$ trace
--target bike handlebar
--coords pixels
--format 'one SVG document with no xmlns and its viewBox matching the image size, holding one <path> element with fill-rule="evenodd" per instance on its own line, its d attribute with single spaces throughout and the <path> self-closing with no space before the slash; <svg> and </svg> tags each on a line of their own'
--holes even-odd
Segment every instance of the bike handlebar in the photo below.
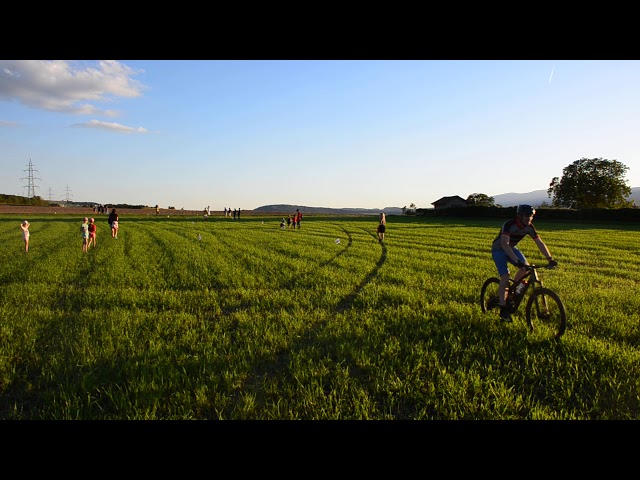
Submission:
<svg viewBox="0 0 640 480">
<path fill-rule="evenodd" d="M 540 268 L 547 269 L 552 269 L 557 268 L 557 263 L 556 265 L 552 265 L 549 263 L 550 264 L 542 265 L 528 264 L 521 268 L 527 269 L 525 270 L 530 271 L 537 269 L 542 269 Z"/>
</svg>

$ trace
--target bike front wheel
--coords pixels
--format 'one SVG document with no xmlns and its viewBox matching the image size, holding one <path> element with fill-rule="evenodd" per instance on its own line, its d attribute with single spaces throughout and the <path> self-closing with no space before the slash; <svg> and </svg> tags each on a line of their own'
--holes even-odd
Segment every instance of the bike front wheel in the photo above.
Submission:
<svg viewBox="0 0 640 480">
<path fill-rule="evenodd" d="M 481 288 L 480 297 L 480 304 L 482 312 L 486 313 L 494 308 L 497 308 L 499 301 L 499 285 L 500 281 L 498 278 L 492 277 L 485 281 Z"/>
<path fill-rule="evenodd" d="M 536 332 L 543 336 L 549 337 L 560 338 L 564 333 L 566 329 L 566 312 L 563 303 L 558 295 L 550 289 L 544 288 L 537 288 L 532 293 L 526 306 L 526 319 L 529 327 L 532 332 Z"/>
</svg>

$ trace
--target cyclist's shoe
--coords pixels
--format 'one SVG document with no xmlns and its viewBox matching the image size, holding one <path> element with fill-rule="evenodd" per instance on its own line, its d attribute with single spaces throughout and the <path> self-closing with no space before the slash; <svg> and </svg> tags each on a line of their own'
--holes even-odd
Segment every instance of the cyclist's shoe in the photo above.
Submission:
<svg viewBox="0 0 640 480">
<path fill-rule="evenodd" d="M 504 322 L 512 322 L 511 313 L 510 315 L 509 308 L 505 306 L 501 306 L 500 309 L 500 319 Z"/>
<path fill-rule="evenodd" d="M 487 302 L 487 310 L 491 310 L 496 307 L 497 307 L 499 303 L 499 299 L 496 297 L 491 297 Z"/>
</svg>

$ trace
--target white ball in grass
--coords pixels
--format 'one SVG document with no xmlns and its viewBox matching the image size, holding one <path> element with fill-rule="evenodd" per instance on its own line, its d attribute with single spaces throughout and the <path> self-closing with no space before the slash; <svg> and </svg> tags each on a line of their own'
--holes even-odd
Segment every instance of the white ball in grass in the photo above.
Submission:
<svg viewBox="0 0 640 480">
<path fill-rule="evenodd" d="M 336 240 L 335 238 L 335 243 L 338 244 L 340 244 L 340 240 L 338 237 Z"/>
</svg>

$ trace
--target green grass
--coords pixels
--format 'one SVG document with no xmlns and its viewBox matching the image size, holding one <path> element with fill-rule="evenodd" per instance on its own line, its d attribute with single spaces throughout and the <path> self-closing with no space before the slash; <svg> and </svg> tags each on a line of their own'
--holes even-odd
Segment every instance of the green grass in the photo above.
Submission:
<svg viewBox="0 0 640 480">
<path fill-rule="evenodd" d="M 32 217 L 30 252 L 25 255 L 17 216 L 0 216 L 0 281 L 0 419 L 639 419 L 640 389 L 639 317 L 640 307 L 640 228 L 636 225 L 535 223 L 560 268 L 540 271 L 545 285 L 558 293 L 566 306 L 569 327 L 559 342 L 529 332 L 521 308 L 510 325 L 499 322 L 496 314 L 482 314 L 478 294 L 485 279 L 496 274 L 489 248 L 502 222 L 493 220 L 425 219 L 389 217 L 385 245 L 376 241 L 376 217 L 307 216 L 300 231 L 280 230 L 278 217 L 247 217 L 240 220 L 135 216 L 122 217 L 119 239 L 112 239 L 105 218 L 98 218 L 97 248 L 81 253 L 80 218 L 64 216 Z M 532 263 L 543 261 L 532 240 L 524 239 L 520 247 Z"/>
</svg>

